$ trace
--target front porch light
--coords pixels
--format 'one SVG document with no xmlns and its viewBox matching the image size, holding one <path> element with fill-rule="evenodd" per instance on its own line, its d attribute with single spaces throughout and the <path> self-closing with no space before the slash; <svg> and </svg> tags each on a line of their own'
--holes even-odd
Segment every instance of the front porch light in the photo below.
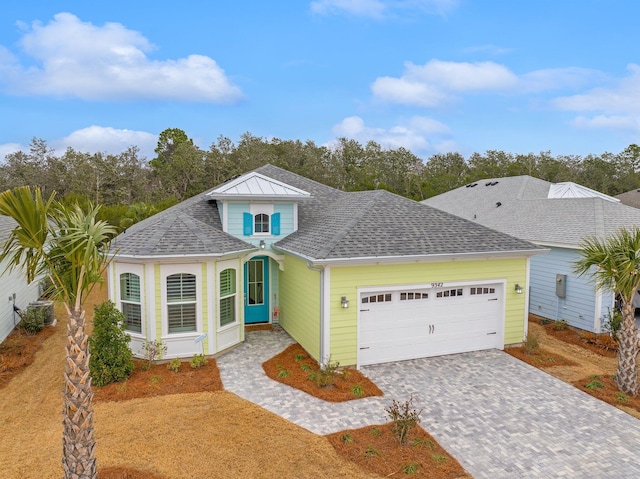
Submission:
<svg viewBox="0 0 640 479">
<path fill-rule="evenodd" d="M 260 249 L 265 249 L 265 242 L 264 240 L 260 240 L 260 245 L 259 243 Z"/>
<path fill-rule="evenodd" d="M 518 294 L 522 294 L 523 292 L 523 287 L 518 284 L 516 284 L 515 287 L 515 292 Z"/>
<path fill-rule="evenodd" d="M 341 307 L 345 309 L 347 309 L 349 306 L 349 302 L 346 297 L 347 296 L 342 296 L 341 299 Z"/>
</svg>

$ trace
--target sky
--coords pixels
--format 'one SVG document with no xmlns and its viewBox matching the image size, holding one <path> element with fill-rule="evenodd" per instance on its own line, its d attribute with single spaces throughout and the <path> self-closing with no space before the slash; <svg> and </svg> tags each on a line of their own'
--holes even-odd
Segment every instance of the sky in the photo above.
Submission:
<svg viewBox="0 0 640 479">
<path fill-rule="evenodd" d="M 493 149 L 522 154 L 550 151 L 552 155 L 582 155 L 620 152 L 632 143 L 640 143 L 640 3 L 635 0 L 342 0 L 215 1 L 115 0 L 105 2 L 33 0 L 0 3 L 0 159 L 15 150 L 27 151 L 32 138 L 42 139 L 60 155 L 68 146 L 83 152 L 120 153 L 135 144 L 148 159 L 153 159 L 159 133 L 168 128 L 180 128 L 205 150 L 222 135 L 237 143 L 242 134 L 330 145 L 342 136 L 364 143 L 373 140 L 387 148 L 406 148 L 425 160 L 436 153 L 459 152 L 465 156 Z"/>
</svg>

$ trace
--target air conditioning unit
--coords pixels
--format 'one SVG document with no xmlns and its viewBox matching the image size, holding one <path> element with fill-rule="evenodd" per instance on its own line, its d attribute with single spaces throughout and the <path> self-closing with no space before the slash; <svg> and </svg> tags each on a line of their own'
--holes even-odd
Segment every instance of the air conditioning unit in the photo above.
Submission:
<svg viewBox="0 0 640 479">
<path fill-rule="evenodd" d="M 45 325 L 51 325 L 55 323 L 54 312 L 54 302 L 49 300 L 44 300 L 40 301 L 36 301 L 29 303 L 29 307 L 39 308 L 43 309 L 46 313 L 45 318 Z"/>
</svg>

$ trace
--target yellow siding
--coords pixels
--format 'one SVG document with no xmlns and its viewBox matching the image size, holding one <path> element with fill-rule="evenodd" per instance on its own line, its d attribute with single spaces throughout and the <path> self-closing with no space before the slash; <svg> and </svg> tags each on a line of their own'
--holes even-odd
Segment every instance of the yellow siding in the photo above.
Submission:
<svg viewBox="0 0 640 479">
<path fill-rule="evenodd" d="M 284 270 L 280 272 L 279 282 L 281 311 L 279 324 L 317 360 L 319 359 L 320 341 L 320 273 L 307 268 L 306 262 L 290 255 L 285 255 Z"/>
<path fill-rule="evenodd" d="M 331 359 L 343 365 L 356 365 L 357 343 L 357 315 L 359 302 L 357 287 L 388 286 L 406 284 L 421 284 L 435 282 L 449 282 L 483 280 L 506 280 L 505 293 L 505 311 L 504 344 L 522 343 L 524 332 L 525 294 L 515 294 L 514 290 L 516 282 L 526 288 L 526 258 L 473 261 L 458 261 L 439 263 L 339 267 L 333 266 L 330 270 L 331 285 L 329 302 L 330 306 L 331 328 L 330 337 Z M 341 296 L 346 296 L 350 302 L 350 306 L 347 310 L 340 307 Z"/>
</svg>

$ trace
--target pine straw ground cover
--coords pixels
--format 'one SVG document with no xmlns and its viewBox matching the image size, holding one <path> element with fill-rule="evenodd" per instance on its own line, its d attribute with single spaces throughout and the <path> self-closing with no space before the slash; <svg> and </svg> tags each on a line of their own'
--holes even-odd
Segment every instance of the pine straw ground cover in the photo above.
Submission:
<svg viewBox="0 0 640 479">
<path fill-rule="evenodd" d="M 55 329 L 51 327 L 47 327 L 35 335 L 31 335 L 17 328 L 0 344 L 0 390 L 8 384 L 9 380 L 23 370 L 33 362 L 35 354 L 41 347 L 43 342 L 48 338 L 55 333 Z"/>
<path fill-rule="evenodd" d="M 454 479 L 471 478 L 464 468 L 439 445 L 436 440 L 419 426 L 414 427 L 409 434 L 405 445 L 400 445 L 391 431 L 391 423 L 335 433 L 327 436 L 329 440 L 339 454 L 358 465 L 364 469 L 385 477 L 411 477 L 425 479 Z"/>
<path fill-rule="evenodd" d="M 309 376 L 321 374 L 318 364 L 298 343 L 289 346 L 285 350 L 263 363 L 265 374 L 272 379 L 305 392 L 311 395 L 330 402 L 339 402 L 374 396 L 383 396 L 382 391 L 370 380 L 359 371 L 352 368 L 346 368 L 335 370 L 332 376 L 328 379 L 333 383 L 322 387 L 312 380 Z"/>
</svg>

